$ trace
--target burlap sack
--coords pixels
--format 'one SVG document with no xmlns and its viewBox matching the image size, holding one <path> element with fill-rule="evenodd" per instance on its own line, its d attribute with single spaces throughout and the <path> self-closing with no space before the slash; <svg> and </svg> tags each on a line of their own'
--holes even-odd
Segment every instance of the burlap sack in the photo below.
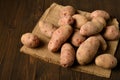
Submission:
<svg viewBox="0 0 120 80">
<path fill-rule="evenodd" d="M 57 64 L 59 65 L 60 54 L 58 53 L 54 53 L 50 52 L 47 48 L 47 43 L 48 45 L 49 38 L 45 37 L 44 35 L 40 33 L 40 28 L 39 30 L 38 24 L 37 24 L 34 29 L 32 33 L 37 35 L 41 40 L 41 44 L 42 43 L 39 48 L 35 48 L 35 49 L 28 48 L 24 46 L 20 49 L 20 51 L 35 57 L 50 63 Z M 101 68 L 97 66 L 93 63 L 93 64 L 85 66 L 76 65 L 70 68 L 73 70 L 78 71 L 79 71 L 87 73 L 92 74 L 103 77 L 109 78 L 111 73 L 111 70 Z M 57 24 L 59 17 L 59 13 L 62 6 L 55 3 L 53 3 L 45 12 L 39 21 L 41 20 L 49 22 L 57 26 Z M 115 52 L 117 47 L 118 41 L 111 41 L 109 43 L 108 41 L 109 48 L 110 49 L 106 51 L 109 52 L 114 55 Z M 78 10 L 79 13 L 89 18 L 89 15 L 90 13 L 83 11 Z M 118 26 L 118 23 L 116 19 L 112 19 L 114 20 L 109 24 L 116 24 L 114 25 Z"/>
</svg>

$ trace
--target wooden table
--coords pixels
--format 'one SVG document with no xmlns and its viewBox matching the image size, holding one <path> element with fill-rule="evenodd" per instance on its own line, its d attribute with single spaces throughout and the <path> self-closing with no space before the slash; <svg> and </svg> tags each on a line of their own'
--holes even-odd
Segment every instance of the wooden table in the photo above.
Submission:
<svg viewBox="0 0 120 80">
<path fill-rule="evenodd" d="M 90 11 L 90 12 L 97 9 L 103 9 L 110 13 L 110 15 L 117 18 L 120 23 L 120 8 L 119 10 L 120 4 L 120 0 L 0 0 L 0 80 L 120 80 L 120 43 L 118 46 L 115 56 L 117 57 L 118 61 L 118 65 L 114 70 L 113 68 L 111 76 L 109 79 L 92 75 L 80 72 L 73 71 L 69 69 L 63 68 L 57 65 L 51 64 L 32 57 L 28 55 L 23 54 L 19 51 L 22 45 L 20 41 L 20 38 L 22 34 L 27 32 L 31 32 L 39 19 L 42 15 L 45 10 L 54 2 L 55 2 L 62 5 L 71 5 L 77 9 L 88 11 Z"/>
</svg>

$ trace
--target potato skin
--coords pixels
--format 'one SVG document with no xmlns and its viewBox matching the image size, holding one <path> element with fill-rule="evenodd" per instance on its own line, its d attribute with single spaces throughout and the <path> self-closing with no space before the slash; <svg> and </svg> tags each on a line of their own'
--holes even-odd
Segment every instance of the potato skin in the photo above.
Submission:
<svg viewBox="0 0 120 80">
<path fill-rule="evenodd" d="M 21 38 L 21 42 L 27 47 L 32 48 L 38 47 L 40 43 L 40 41 L 38 37 L 38 36 L 35 35 L 31 33 L 26 33 L 24 34 L 23 34 Z"/>
<path fill-rule="evenodd" d="M 40 21 L 39 24 L 39 26 L 41 33 L 50 38 L 51 38 L 51 37 L 53 33 L 57 28 L 57 27 L 50 23 L 44 21 Z"/>
<path fill-rule="evenodd" d="M 107 44 L 105 40 L 101 34 L 95 34 L 97 35 L 93 35 L 100 41 L 100 46 L 103 51 L 105 51 L 107 48 Z"/>
<path fill-rule="evenodd" d="M 95 17 L 92 19 L 92 23 L 93 21 L 97 26 L 101 26 L 106 27 L 106 20 L 102 17 Z"/>
<path fill-rule="evenodd" d="M 79 47 L 77 50 L 76 56 L 77 60 L 80 65 L 85 65 L 91 62 L 94 58 L 97 52 L 100 45 L 100 44 L 99 40 L 95 37 L 91 36 L 93 37 L 90 37 L 83 42 Z"/>
<path fill-rule="evenodd" d="M 82 25 L 83 25 L 88 21 L 86 17 L 82 15 L 78 14 L 76 14 L 72 16 L 73 18 L 74 20 L 75 18 L 76 23 L 76 27 L 80 29 Z"/>
<path fill-rule="evenodd" d="M 109 20 L 110 16 L 106 11 L 102 10 L 96 10 L 91 13 L 91 18 L 98 17 L 102 17 L 107 20 L 108 18 Z"/>
<path fill-rule="evenodd" d="M 60 26 L 63 26 L 68 24 L 69 25 L 73 24 L 74 20 L 71 16 L 66 16 L 61 18 L 60 18 L 58 22 L 59 27 Z"/>
<path fill-rule="evenodd" d="M 60 11 L 60 17 L 73 16 L 71 15 L 75 14 L 76 11 L 75 10 L 73 7 L 68 5 L 69 6 L 64 6 Z"/>
<path fill-rule="evenodd" d="M 105 54 L 102 54 L 96 57 L 95 62 L 96 65 L 101 67 L 104 68 L 110 69 L 114 68 L 117 64 L 117 59 L 112 55 L 107 53 L 103 53 Z"/>
<path fill-rule="evenodd" d="M 120 34 L 119 30 L 116 26 L 112 25 L 108 26 L 107 26 L 103 35 L 106 40 L 115 40 L 120 38 Z"/>
<path fill-rule="evenodd" d="M 67 39 L 69 38 L 73 31 L 72 27 L 69 25 L 63 25 L 65 26 L 60 26 L 53 34 L 48 44 L 48 49 L 53 52 L 56 52 Z"/>
<path fill-rule="evenodd" d="M 68 67 L 72 66 L 73 62 L 74 64 L 75 56 L 75 51 L 71 44 L 69 43 L 64 43 L 62 46 L 60 56 L 60 65 L 63 67 Z"/>
<path fill-rule="evenodd" d="M 86 40 L 86 37 L 81 35 L 79 32 L 79 30 L 75 29 L 73 34 L 71 38 L 71 42 L 75 47 L 79 47 L 82 42 Z"/>
<path fill-rule="evenodd" d="M 99 26 L 97 25 L 93 22 L 89 22 L 91 21 L 88 22 L 82 26 L 81 25 L 80 33 L 81 35 L 86 36 L 90 36 L 98 33 L 102 31 L 103 30 L 103 26 Z"/>
</svg>

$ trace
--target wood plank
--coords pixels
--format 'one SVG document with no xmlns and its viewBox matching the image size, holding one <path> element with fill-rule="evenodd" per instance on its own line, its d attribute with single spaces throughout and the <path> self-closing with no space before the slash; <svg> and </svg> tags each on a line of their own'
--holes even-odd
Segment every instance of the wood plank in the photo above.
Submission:
<svg viewBox="0 0 120 80">
<path fill-rule="evenodd" d="M 79 80 L 120 80 L 120 64 L 119 62 L 118 65 L 114 70 L 113 68 L 112 72 L 111 77 L 108 79 L 101 77 L 96 76 L 85 73 L 80 72 L 71 70 L 72 69 L 66 69 L 61 67 L 57 65 L 49 64 L 48 63 L 38 59 L 34 58 L 34 61 L 30 62 L 31 59 L 29 55 L 21 54 L 19 51 L 19 50 L 22 45 L 20 41 L 20 38 L 23 33 L 30 32 L 34 29 L 34 27 L 45 10 L 54 2 L 64 5 L 68 5 L 68 4 L 73 6 L 77 9 L 88 11 L 92 11 L 96 9 L 103 9 L 109 12 L 113 17 L 117 17 L 119 22 L 120 20 L 120 12 L 119 8 L 120 0 L 115 0 L 117 1 L 111 0 L 66 0 L 0 0 L 0 80 L 49 80 L 53 79 L 54 80 L 64 80 L 68 79 Z M 120 44 L 119 44 L 115 55 L 117 58 L 120 63 L 120 61 Z M 50 73 L 53 71 L 55 73 Z M 47 73 L 47 77 L 46 75 Z"/>
</svg>

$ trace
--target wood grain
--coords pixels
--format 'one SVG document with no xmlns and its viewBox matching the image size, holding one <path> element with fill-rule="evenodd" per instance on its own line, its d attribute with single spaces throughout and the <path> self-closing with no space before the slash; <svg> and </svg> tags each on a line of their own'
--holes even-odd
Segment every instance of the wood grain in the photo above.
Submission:
<svg viewBox="0 0 120 80">
<path fill-rule="evenodd" d="M 35 62 L 33 63 L 30 62 L 30 56 L 23 54 L 21 54 L 19 50 L 22 46 L 21 41 L 20 43 L 20 38 L 23 33 L 30 32 L 34 29 L 34 27 L 45 10 L 54 2 L 64 5 L 71 5 L 77 9 L 88 11 L 92 11 L 96 9 L 102 9 L 108 11 L 112 16 L 117 18 L 120 23 L 120 11 L 119 9 L 120 5 L 120 0 L 0 0 L 0 80 L 120 80 L 120 54 L 120 43 L 118 46 L 115 56 L 117 57 L 118 61 L 118 66 L 114 69 L 112 71 L 111 77 L 108 79 L 101 77 L 99 77 L 92 75 L 80 72 L 73 71 L 69 69 L 65 69 L 56 65 L 46 63 L 46 62 L 34 58 L 34 59 Z M 53 70 L 53 74 L 52 72 Z M 47 73 L 47 77 L 46 75 Z"/>
</svg>

